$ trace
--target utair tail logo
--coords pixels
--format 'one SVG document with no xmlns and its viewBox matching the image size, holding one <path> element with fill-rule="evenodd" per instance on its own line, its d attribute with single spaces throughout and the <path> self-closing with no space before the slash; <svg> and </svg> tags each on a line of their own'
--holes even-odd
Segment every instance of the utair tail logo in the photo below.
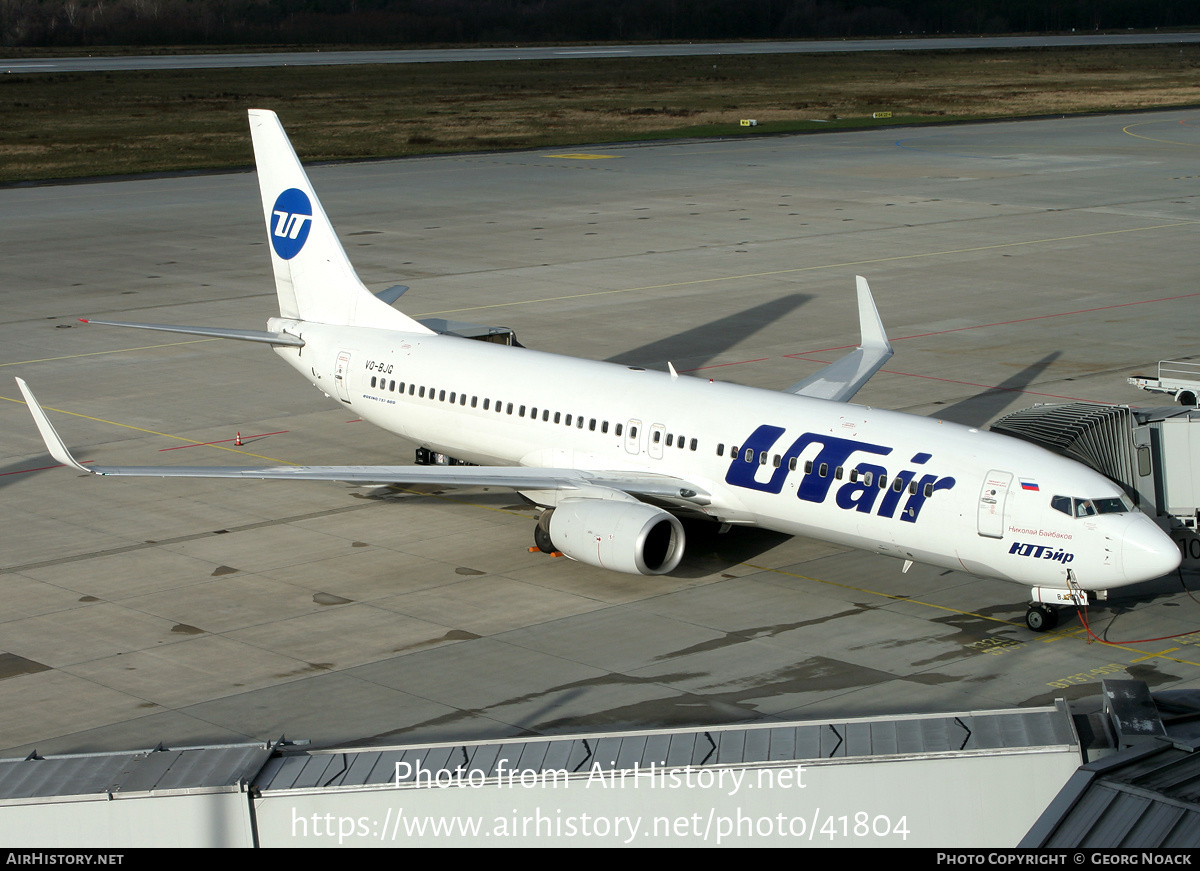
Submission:
<svg viewBox="0 0 1200 871">
<path fill-rule="evenodd" d="M 298 254 L 306 242 L 312 223 L 312 208 L 308 196 L 300 189 L 292 188 L 281 193 L 275 202 L 272 213 L 273 217 L 270 235 L 272 245 L 276 253 L 284 260 L 290 260 Z"/>
</svg>

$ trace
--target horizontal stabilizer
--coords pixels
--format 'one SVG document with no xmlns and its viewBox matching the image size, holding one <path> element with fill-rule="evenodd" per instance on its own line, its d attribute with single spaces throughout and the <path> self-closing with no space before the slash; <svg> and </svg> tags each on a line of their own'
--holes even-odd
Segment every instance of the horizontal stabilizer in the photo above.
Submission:
<svg viewBox="0 0 1200 871">
<path fill-rule="evenodd" d="M 394 285 L 374 294 L 376 297 L 389 305 L 394 304 L 410 287 L 403 285 Z"/>
<path fill-rule="evenodd" d="M 620 491 L 634 496 L 686 502 L 701 505 L 709 504 L 710 494 L 697 485 L 675 477 L 650 473 L 497 466 L 272 466 L 246 467 L 146 466 L 84 466 L 73 457 L 51 424 L 26 383 L 18 377 L 18 383 L 49 452 L 57 461 L 80 471 L 103 476 L 223 478 L 324 481 L 370 484 L 423 484 L 444 487 L 499 487 L 517 490 L 576 490 L 599 487 Z"/>
<path fill-rule="evenodd" d="M 856 349 L 813 375 L 787 388 L 784 392 L 809 397 L 837 401 L 849 401 L 894 353 L 886 335 L 866 279 L 858 275 L 857 290 L 860 322 L 861 342 Z"/>
<path fill-rule="evenodd" d="M 298 337 L 289 334 L 265 331 L 227 328 L 185 326 L 123 322 L 113 322 L 88 319 L 79 319 L 84 323 L 188 334 L 217 338 L 232 339 L 276 345 L 303 347 L 305 343 Z"/>
</svg>

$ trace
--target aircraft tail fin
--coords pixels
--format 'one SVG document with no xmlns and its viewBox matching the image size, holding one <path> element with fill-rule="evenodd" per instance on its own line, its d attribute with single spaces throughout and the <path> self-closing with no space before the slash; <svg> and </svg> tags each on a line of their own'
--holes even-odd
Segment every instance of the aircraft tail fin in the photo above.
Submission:
<svg viewBox="0 0 1200 871">
<path fill-rule="evenodd" d="M 358 278 L 276 114 L 268 110 L 251 109 L 249 119 L 265 220 L 282 317 L 336 325 L 366 326 L 420 333 L 431 331 L 371 294 Z"/>
</svg>

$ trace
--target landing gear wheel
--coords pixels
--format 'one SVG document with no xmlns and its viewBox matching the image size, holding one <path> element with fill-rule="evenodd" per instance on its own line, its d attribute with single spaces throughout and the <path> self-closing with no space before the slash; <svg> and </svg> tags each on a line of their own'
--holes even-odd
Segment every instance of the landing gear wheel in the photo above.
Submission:
<svg viewBox="0 0 1200 871">
<path fill-rule="evenodd" d="M 553 553 L 555 549 L 548 532 L 544 531 L 540 523 L 535 526 L 534 535 L 534 540 L 535 544 L 542 553 L 549 554 Z"/>
<path fill-rule="evenodd" d="M 1057 609 L 1044 605 L 1037 604 L 1029 606 L 1025 618 L 1026 625 L 1033 631 L 1038 632 L 1048 631 L 1056 627 L 1058 622 Z"/>
</svg>

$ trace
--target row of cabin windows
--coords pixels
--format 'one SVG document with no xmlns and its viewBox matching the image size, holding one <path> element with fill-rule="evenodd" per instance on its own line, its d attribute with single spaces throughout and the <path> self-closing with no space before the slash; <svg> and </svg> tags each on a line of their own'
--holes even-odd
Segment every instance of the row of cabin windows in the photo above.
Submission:
<svg viewBox="0 0 1200 871">
<path fill-rule="evenodd" d="M 609 433 L 610 421 L 557 412 L 553 413 L 553 423 L 581 429 L 586 425 L 589 431 L 605 434 Z M 537 407 L 529 407 L 499 400 L 492 402 L 488 397 L 482 400 L 482 410 L 487 411 L 494 407 L 497 413 L 513 414 L 515 409 L 518 417 L 537 419 L 539 411 Z M 409 382 L 406 395 L 440 401 L 447 401 L 447 392 L 431 387 L 419 386 Z M 371 387 L 384 391 L 405 394 L 406 383 L 372 376 Z M 451 391 L 448 398 L 451 404 L 467 405 L 467 395 Z M 619 437 L 623 435 L 624 427 L 622 423 L 616 423 L 613 428 L 614 434 Z M 550 422 L 552 413 L 547 409 L 541 409 L 542 422 Z M 478 397 L 470 396 L 470 408 L 480 408 Z M 669 448 L 676 440 L 675 434 L 666 434 L 666 443 Z M 677 436 L 678 449 L 684 449 L 686 440 L 683 436 Z M 657 445 L 664 434 L 655 430 L 653 437 Z M 692 438 L 691 451 L 697 451 L 698 439 Z M 636 438 L 636 427 L 631 427 L 630 438 Z"/>
<path fill-rule="evenodd" d="M 675 446 L 682 451 L 687 445 L 687 440 L 685 436 L 666 433 L 665 438 L 666 447 Z M 662 441 L 663 433 L 659 430 L 655 430 L 652 436 L 654 443 L 658 444 Z M 690 450 L 696 451 L 698 447 L 698 439 L 692 438 L 690 444 Z"/>
<path fill-rule="evenodd" d="M 870 471 L 861 472 L 857 469 L 850 469 L 849 474 L 849 482 L 856 483 L 861 479 L 865 486 L 875 485 L 881 490 L 886 489 L 888 485 L 887 474 L 876 475 Z M 782 456 L 776 453 L 772 459 L 767 451 L 759 451 L 757 458 L 759 465 L 767 465 L 769 458 L 774 468 L 779 468 L 782 464 Z M 892 489 L 899 493 L 905 489 L 905 482 L 903 478 L 898 477 L 892 480 Z M 830 472 L 829 464 L 821 463 L 817 468 L 817 475 L 823 478 L 828 477 Z M 749 464 L 755 461 L 755 451 L 751 448 L 746 448 L 742 459 Z M 843 465 L 833 469 L 834 480 L 842 480 L 846 471 Z M 812 459 L 804 462 L 804 475 L 813 474 L 814 464 Z M 915 495 L 918 491 L 918 482 L 914 479 L 907 483 L 909 493 Z M 788 465 L 789 471 L 797 471 L 798 461 L 797 457 L 790 457 Z M 933 483 L 927 483 L 924 488 L 926 499 L 933 496 Z M 729 457 L 738 458 L 738 446 L 731 446 Z M 723 456 L 724 443 L 717 445 L 717 456 Z"/>
<path fill-rule="evenodd" d="M 553 412 L 553 422 L 570 427 L 573 423 L 577 429 L 583 429 L 586 420 L 589 431 L 597 431 L 597 419 Z M 408 383 L 407 395 L 439 401 L 447 401 L 447 391 Z M 371 376 L 371 387 L 402 394 L 406 392 L 406 383 Z M 674 446 L 681 450 L 689 445 L 685 436 L 665 433 L 666 447 Z M 514 404 L 496 400 L 493 407 L 497 413 L 514 414 Z M 451 391 L 448 398 L 451 404 L 467 405 L 467 395 Z M 898 493 L 906 487 L 903 478 L 895 478 L 891 487 Z M 861 472 L 863 482 L 867 487 L 872 485 L 874 476 L 871 471 Z M 882 473 L 874 482 L 881 490 L 887 488 L 887 475 Z M 816 473 L 823 478 L 829 475 L 829 464 L 821 463 Z M 743 459 L 749 463 L 755 461 L 755 451 L 746 447 Z M 767 450 L 758 453 L 758 464 L 767 465 L 769 457 Z M 836 481 L 844 478 L 844 467 L 838 466 L 832 471 Z M 651 436 L 656 445 L 662 441 L 664 433 L 656 429 Z M 606 434 L 609 430 L 609 420 L 599 421 L 599 432 Z M 859 481 L 860 473 L 856 468 L 849 471 L 849 481 Z M 520 405 L 515 407 L 520 418 L 527 417 L 527 406 Z M 551 414 L 548 409 L 541 409 L 541 420 L 549 423 Z M 778 469 L 782 463 L 782 455 L 774 454 L 772 464 Z M 535 420 L 538 416 L 538 407 L 528 408 L 528 417 Z M 918 489 L 916 479 L 908 483 L 910 494 L 916 494 Z M 813 473 L 813 461 L 805 461 L 804 474 Z M 797 458 L 792 456 L 789 460 L 789 471 L 797 470 Z M 623 424 L 617 423 L 614 428 L 614 434 L 619 437 L 623 435 Z M 488 398 L 483 398 L 482 409 L 487 412 L 493 404 Z M 479 408 L 477 395 L 470 398 L 470 408 Z M 724 443 L 719 443 L 716 449 L 717 456 L 724 456 Z M 931 497 L 933 484 L 925 484 L 925 497 Z M 691 438 L 690 451 L 698 450 L 698 439 Z M 738 457 L 738 445 L 730 448 L 729 457 Z M 637 438 L 637 427 L 630 427 L 630 438 Z"/>
</svg>

